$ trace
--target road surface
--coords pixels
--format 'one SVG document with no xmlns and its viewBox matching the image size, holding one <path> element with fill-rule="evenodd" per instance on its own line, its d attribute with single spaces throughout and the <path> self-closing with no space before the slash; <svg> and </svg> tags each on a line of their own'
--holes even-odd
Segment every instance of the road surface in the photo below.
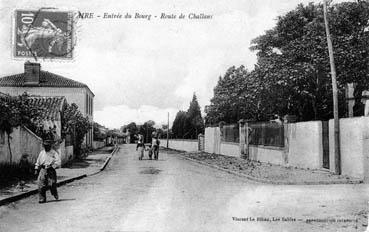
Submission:
<svg viewBox="0 0 369 232">
<path fill-rule="evenodd" d="M 105 231 L 271 231 L 365 231 L 361 221 L 355 222 L 358 213 L 367 207 L 369 189 L 367 185 L 342 185 L 292 186 L 270 185 L 252 182 L 230 174 L 182 159 L 175 154 L 161 153 L 158 161 L 147 160 L 139 161 L 133 145 L 122 145 L 120 151 L 113 157 L 105 171 L 59 188 L 60 202 L 52 201 L 52 197 L 48 195 L 49 202 L 45 204 L 38 204 L 37 195 L 27 198 L 7 206 L 0 207 L 0 231 Z"/>
</svg>

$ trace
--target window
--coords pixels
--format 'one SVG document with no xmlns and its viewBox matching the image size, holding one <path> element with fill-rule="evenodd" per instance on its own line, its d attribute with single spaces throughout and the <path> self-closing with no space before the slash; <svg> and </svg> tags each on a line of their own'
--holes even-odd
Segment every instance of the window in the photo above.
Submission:
<svg viewBox="0 0 369 232">
<path fill-rule="evenodd" d="M 92 104 L 92 99 L 90 96 L 89 101 L 89 113 L 91 116 L 92 112 L 91 108 Z"/>
<path fill-rule="evenodd" d="M 86 94 L 86 100 L 85 109 L 85 113 L 88 114 L 88 94 Z"/>
</svg>

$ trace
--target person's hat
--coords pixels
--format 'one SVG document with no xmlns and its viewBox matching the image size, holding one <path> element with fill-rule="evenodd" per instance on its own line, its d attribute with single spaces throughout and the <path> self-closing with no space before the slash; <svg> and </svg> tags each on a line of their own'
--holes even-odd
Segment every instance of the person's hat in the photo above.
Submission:
<svg viewBox="0 0 369 232">
<path fill-rule="evenodd" d="M 55 142 L 53 140 L 43 140 L 43 145 L 51 145 Z"/>
</svg>

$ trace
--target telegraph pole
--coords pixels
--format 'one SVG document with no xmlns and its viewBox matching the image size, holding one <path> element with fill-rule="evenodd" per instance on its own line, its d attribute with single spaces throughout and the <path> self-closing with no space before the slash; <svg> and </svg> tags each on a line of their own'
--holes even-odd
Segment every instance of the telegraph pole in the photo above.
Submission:
<svg viewBox="0 0 369 232">
<path fill-rule="evenodd" d="M 333 98 L 333 102 L 334 124 L 334 146 L 335 166 L 335 170 L 336 174 L 340 175 L 341 173 L 341 162 L 340 147 L 339 128 L 338 103 L 337 90 L 336 71 L 334 59 L 333 48 L 329 27 L 329 23 L 327 15 L 327 0 L 323 0 L 324 19 L 325 25 L 329 55 L 330 62 L 331 76 L 332 82 Z"/>
<path fill-rule="evenodd" d="M 167 148 L 169 148 L 169 113 L 168 111 L 167 124 Z"/>
</svg>

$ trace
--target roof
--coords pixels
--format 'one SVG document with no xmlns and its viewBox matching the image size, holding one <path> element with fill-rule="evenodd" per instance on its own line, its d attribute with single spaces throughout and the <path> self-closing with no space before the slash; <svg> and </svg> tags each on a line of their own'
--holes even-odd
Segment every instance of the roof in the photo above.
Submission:
<svg viewBox="0 0 369 232">
<path fill-rule="evenodd" d="M 63 107 L 66 103 L 65 97 L 52 97 L 34 96 L 30 96 L 28 99 L 28 104 L 40 107 L 42 110 L 42 114 L 41 118 L 45 120 L 48 120 L 57 121 L 61 120 L 60 116 L 61 110 L 62 112 Z"/>
<path fill-rule="evenodd" d="M 0 86 L 7 87 L 26 87 L 24 86 L 31 87 L 49 87 L 82 88 L 87 88 L 93 94 L 92 92 L 86 84 L 79 82 L 73 80 L 53 73 L 46 71 L 41 71 L 40 69 L 40 80 L 38 84 L 25 84 L 25 74 L 23 73 L 7 76 L 0 78 Z"/>
</svg>

